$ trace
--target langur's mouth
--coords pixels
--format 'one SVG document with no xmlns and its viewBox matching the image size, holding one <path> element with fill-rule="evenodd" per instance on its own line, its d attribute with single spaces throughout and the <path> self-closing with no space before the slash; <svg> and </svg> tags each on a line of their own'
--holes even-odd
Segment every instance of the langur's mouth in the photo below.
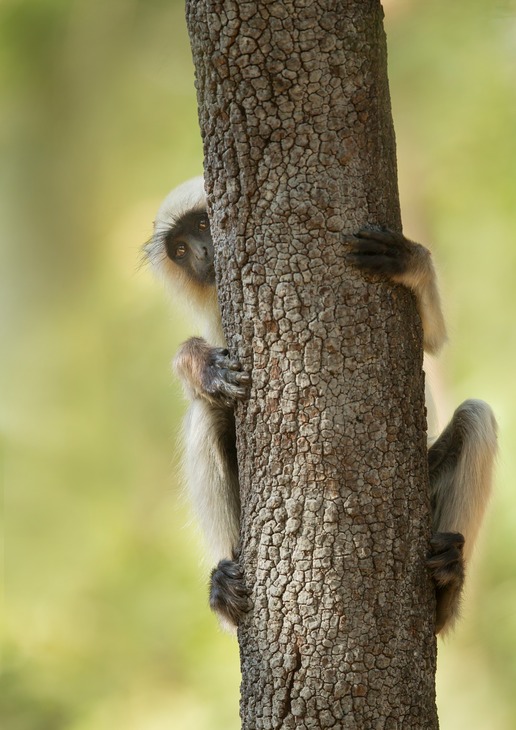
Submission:
<svg viewBox="0 0 516 730">
<path fill-rule="evenodd" d="M 214 284 L 215 282 L 215 271 L 213 263 L 211 263 L 205 270 L 203 278 L 205 284 Z"/>
</svg>

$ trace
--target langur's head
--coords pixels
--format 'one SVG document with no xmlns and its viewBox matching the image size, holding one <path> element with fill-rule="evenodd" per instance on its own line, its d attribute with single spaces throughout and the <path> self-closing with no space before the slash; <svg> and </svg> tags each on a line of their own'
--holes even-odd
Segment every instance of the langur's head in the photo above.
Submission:
<svg viewBox="0 0 516 730">
<path fill-rule="evenodd" d="M 174 294 L 185 295 L 187 301 L 196 305 L 204 306 L 213 296 L 215 281 L 213 245 L 207 213 L 203 177 L 197 177 L 186 182 L 171 191 L 160 206 L 154 224 L 153 236 L 143 249 L 153 268 L 171 287 Z"/>
</svg>

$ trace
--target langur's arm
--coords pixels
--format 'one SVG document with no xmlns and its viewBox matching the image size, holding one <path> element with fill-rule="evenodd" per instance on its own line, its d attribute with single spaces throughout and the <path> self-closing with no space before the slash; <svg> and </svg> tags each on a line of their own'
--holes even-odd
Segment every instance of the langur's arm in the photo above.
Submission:
<svg viewBox="0 0 516 730">
<path fill-rule="evenodd" d="M 247 397 L 250 381 L 250 377 L 248 373 L 242 371 L 241 365 L 238 360 L 230 357 L 227 349 L 212 347 L 203 339 L 199 337 L 193 337 L 186 341 L 180 348 L 174 360 L 174 366 L 188 393 L 192 399 L 201 398 L 215 405 L 231 408 L 239 400 L 243 400 Z"/>
<path fill-rule="evenodd" d="M 425 351 L 431 354 L 437 353 L 446 340 L 446 330 L 437 283 L 437 279 L 430 252 L 427 248 L 406 238 L 402 235 L 385 229 L 363 229 L 352 238 L 351 260 L 359 269 L 376 274 L 407 287 L 415 294 L 417 307 L 422 321 Z"/>
</svg>

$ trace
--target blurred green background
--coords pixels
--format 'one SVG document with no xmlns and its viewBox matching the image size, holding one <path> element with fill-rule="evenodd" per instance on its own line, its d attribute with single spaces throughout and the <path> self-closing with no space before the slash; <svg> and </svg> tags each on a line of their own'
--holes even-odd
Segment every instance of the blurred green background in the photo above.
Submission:
<svg viewBox="0 0 516 730">
<path fill-rule="evenodd" d="M 170 187 L 203 169 L 183 0 L 3 0 L 0 5 L 0 165 L 2 246 L 1 285 L 3 481 L 6 607 L 3 617 L 0 726 L 6 730 L 160 730 L 181 728 L 238 729 L 239 668 L 236 642 L 221 633 L 208 610 L 200 543 L 179 487 L 175 443 L 184 406 L 168 365 L 176 346 L 190 331 L 182 315 L 172 315 L 161 290 L 139 264 L 139 248 L 149 235 L 157 204 Z M 448 640 L 439 644 L 438 696 L 442 730 L 509 730 L 516 727 L 516 495 L 511 475 L 515 474 L 516 348 L 516 4 L 489 0 L 390 0 L 386 4 L 392 98 L 398 139 L 401 199 L 407 235 L 431 244 L 438 261 L 451 341 L 434 377 L 445 419 L 466 396 L 483 397 L 493 405 L 502 429 L 496 492 L 469 580 L 462 623 Z"/>
</svg>

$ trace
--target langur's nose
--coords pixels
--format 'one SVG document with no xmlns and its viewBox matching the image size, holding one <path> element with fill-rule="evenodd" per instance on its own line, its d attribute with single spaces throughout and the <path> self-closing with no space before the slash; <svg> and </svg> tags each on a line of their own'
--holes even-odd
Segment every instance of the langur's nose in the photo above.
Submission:
<svg viewBox="0 0 516 730">
<path fill-rule="evenodd" d="M 200 247 L 202 248 L 198 248 L 195 252 L 195 256 L 199 261 L 203 261 L 207 259 L 209 255 L 208 251 L 206 247 Z"/>
</svg>

